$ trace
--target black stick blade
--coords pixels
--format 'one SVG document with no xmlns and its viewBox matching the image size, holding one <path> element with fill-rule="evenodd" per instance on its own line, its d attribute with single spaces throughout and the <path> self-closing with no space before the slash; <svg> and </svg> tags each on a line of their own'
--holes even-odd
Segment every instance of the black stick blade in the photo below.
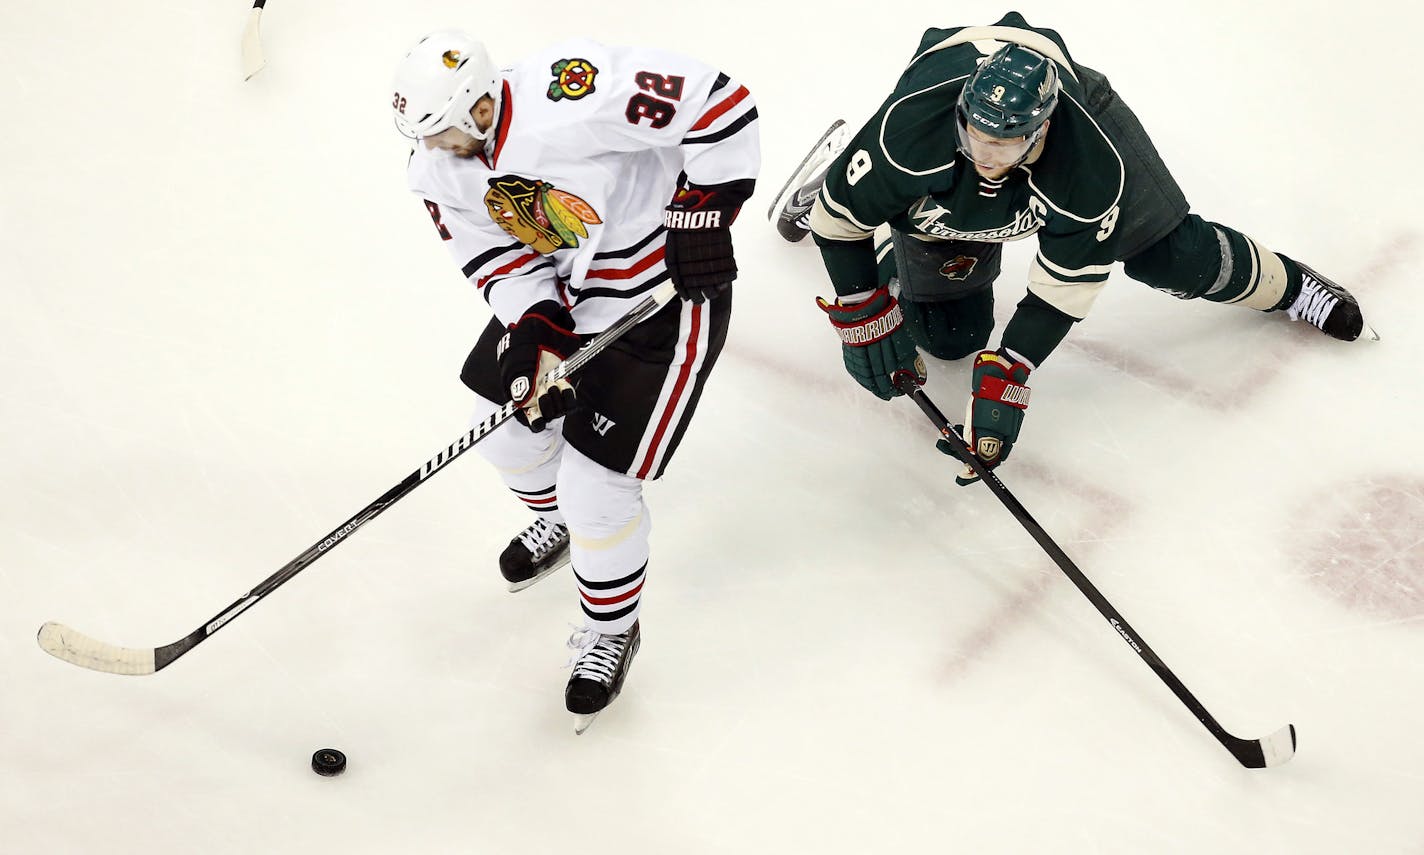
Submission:
<svg viewBox="0 0 1424 855">
<path fill-rule="evenodd" d="M 1266 768 L 1282 765 L 1294 757 L 1297 745 L 1296 731 L 1293 724 L 1288 724 L 1264 738 L 1256 740 L 1243 740 L 1229 735 L 1222 741 L 1242 765 L 1248 768 Z"/>
</svg>

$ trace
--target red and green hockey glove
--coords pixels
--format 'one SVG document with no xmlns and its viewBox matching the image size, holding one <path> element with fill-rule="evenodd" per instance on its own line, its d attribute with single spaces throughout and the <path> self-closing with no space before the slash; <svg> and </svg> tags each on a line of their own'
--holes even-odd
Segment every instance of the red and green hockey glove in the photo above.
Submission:
<svg viewBox="0 0 1424 855">
<path fill-rule="evenodd" d="M 582 340 L 573 332 L 574 322 L 568 310 L 554 301 L 546 300 L 531 306 L 502 339 L 497 349 L 498 366 L 502 382 L 516 406 L 515 418 L 535 432 L 542 431 L 548 423 L 576 409 L 575 391 L 565 379 L 549 385 L 545 378 L 549 371 L 579 348 Z"/>
<path fill-rule="evenodd" d="M 901 371 L 913 371 L 918 383 L 923 384 L 926 375 L 923 361 L 917 351 L 911 335 L 903 326 L 903 312 L 897 300 L 883 286 L 863 300 L 847 304 L 837 300 L 834 304 L 818 298 L 818 306 L 826 312 L 842 343 L 843 358 L 846 370 L 864 387 L 885 401 L 902 394 L 893 383 L 893 375 Z"/>
<path fill-rule="evenodd" d="M 974 359 L 972 378 L 973 393 L 967 406 L 965 440 L 985 467 L 992 470 L 1007 458 L 1018 437 L 1030 396 L 1030 388 L 1024 385 L 1031 371 L 1031 365 L 1016 359 L 1006 350 L 982 351 Z M 974 483 L 980 477 L 966 464 L 964 471 L 955 477 L 956 483 L 962 486 Z M 940 440 L 936 446 L 944 453 L 956 456 L 948 441 Z"/>
</svg>

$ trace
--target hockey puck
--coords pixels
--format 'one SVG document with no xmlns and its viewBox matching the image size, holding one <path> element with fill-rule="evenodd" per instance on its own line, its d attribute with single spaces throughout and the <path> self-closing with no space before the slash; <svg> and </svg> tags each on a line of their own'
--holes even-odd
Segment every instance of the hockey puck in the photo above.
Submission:
<svg viewBox="0 0 1424 855">
<path fill-rule="evenodd" d="M 346 769 L 346 757 L 343 752 L 330 748 L 325 748 L 317 751 L 313 754 L 311 761 L 312 768 L 317 774 L 330 777 L 341 774 Z"/>
</svg>

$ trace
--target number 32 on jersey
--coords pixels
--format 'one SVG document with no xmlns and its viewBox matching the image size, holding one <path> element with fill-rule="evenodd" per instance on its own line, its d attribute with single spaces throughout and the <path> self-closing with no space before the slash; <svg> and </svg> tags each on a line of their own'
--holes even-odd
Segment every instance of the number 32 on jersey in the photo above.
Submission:
<svg viewBox="0 0 1424 855">
<path fill-rule="evenodd" d="M 641 91 L 630 98 L 625 109 L 625 116 L 630 123 L 637 124 L 644 119 L 648 120 L 652 128 L 659 129 L 667 126 L 676 114 L 676 102 L 682 97 L 685 78 L 681 76 L 662 75 L 640 70 L 633 79 Z"/>
</svg>

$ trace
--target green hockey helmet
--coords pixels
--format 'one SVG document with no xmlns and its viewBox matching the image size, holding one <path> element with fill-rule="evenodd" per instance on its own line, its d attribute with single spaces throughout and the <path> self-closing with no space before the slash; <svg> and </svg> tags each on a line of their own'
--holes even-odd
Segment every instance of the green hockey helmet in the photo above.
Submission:
<svg viewBox="0 0 1424 855">
<path fill-rule="evenodd" d="M 999 49 L 979 66 L 966 83 L 959 96 L 957 110 L 959 122 L 991 137 L 1005 139 L 1031 136 L 1046 122 L 1056 105 L 1061 87 L 1057 68 L 1053 62 L 1040 53 L 1015 43 L 1009 43 Z"/>
</svg>

